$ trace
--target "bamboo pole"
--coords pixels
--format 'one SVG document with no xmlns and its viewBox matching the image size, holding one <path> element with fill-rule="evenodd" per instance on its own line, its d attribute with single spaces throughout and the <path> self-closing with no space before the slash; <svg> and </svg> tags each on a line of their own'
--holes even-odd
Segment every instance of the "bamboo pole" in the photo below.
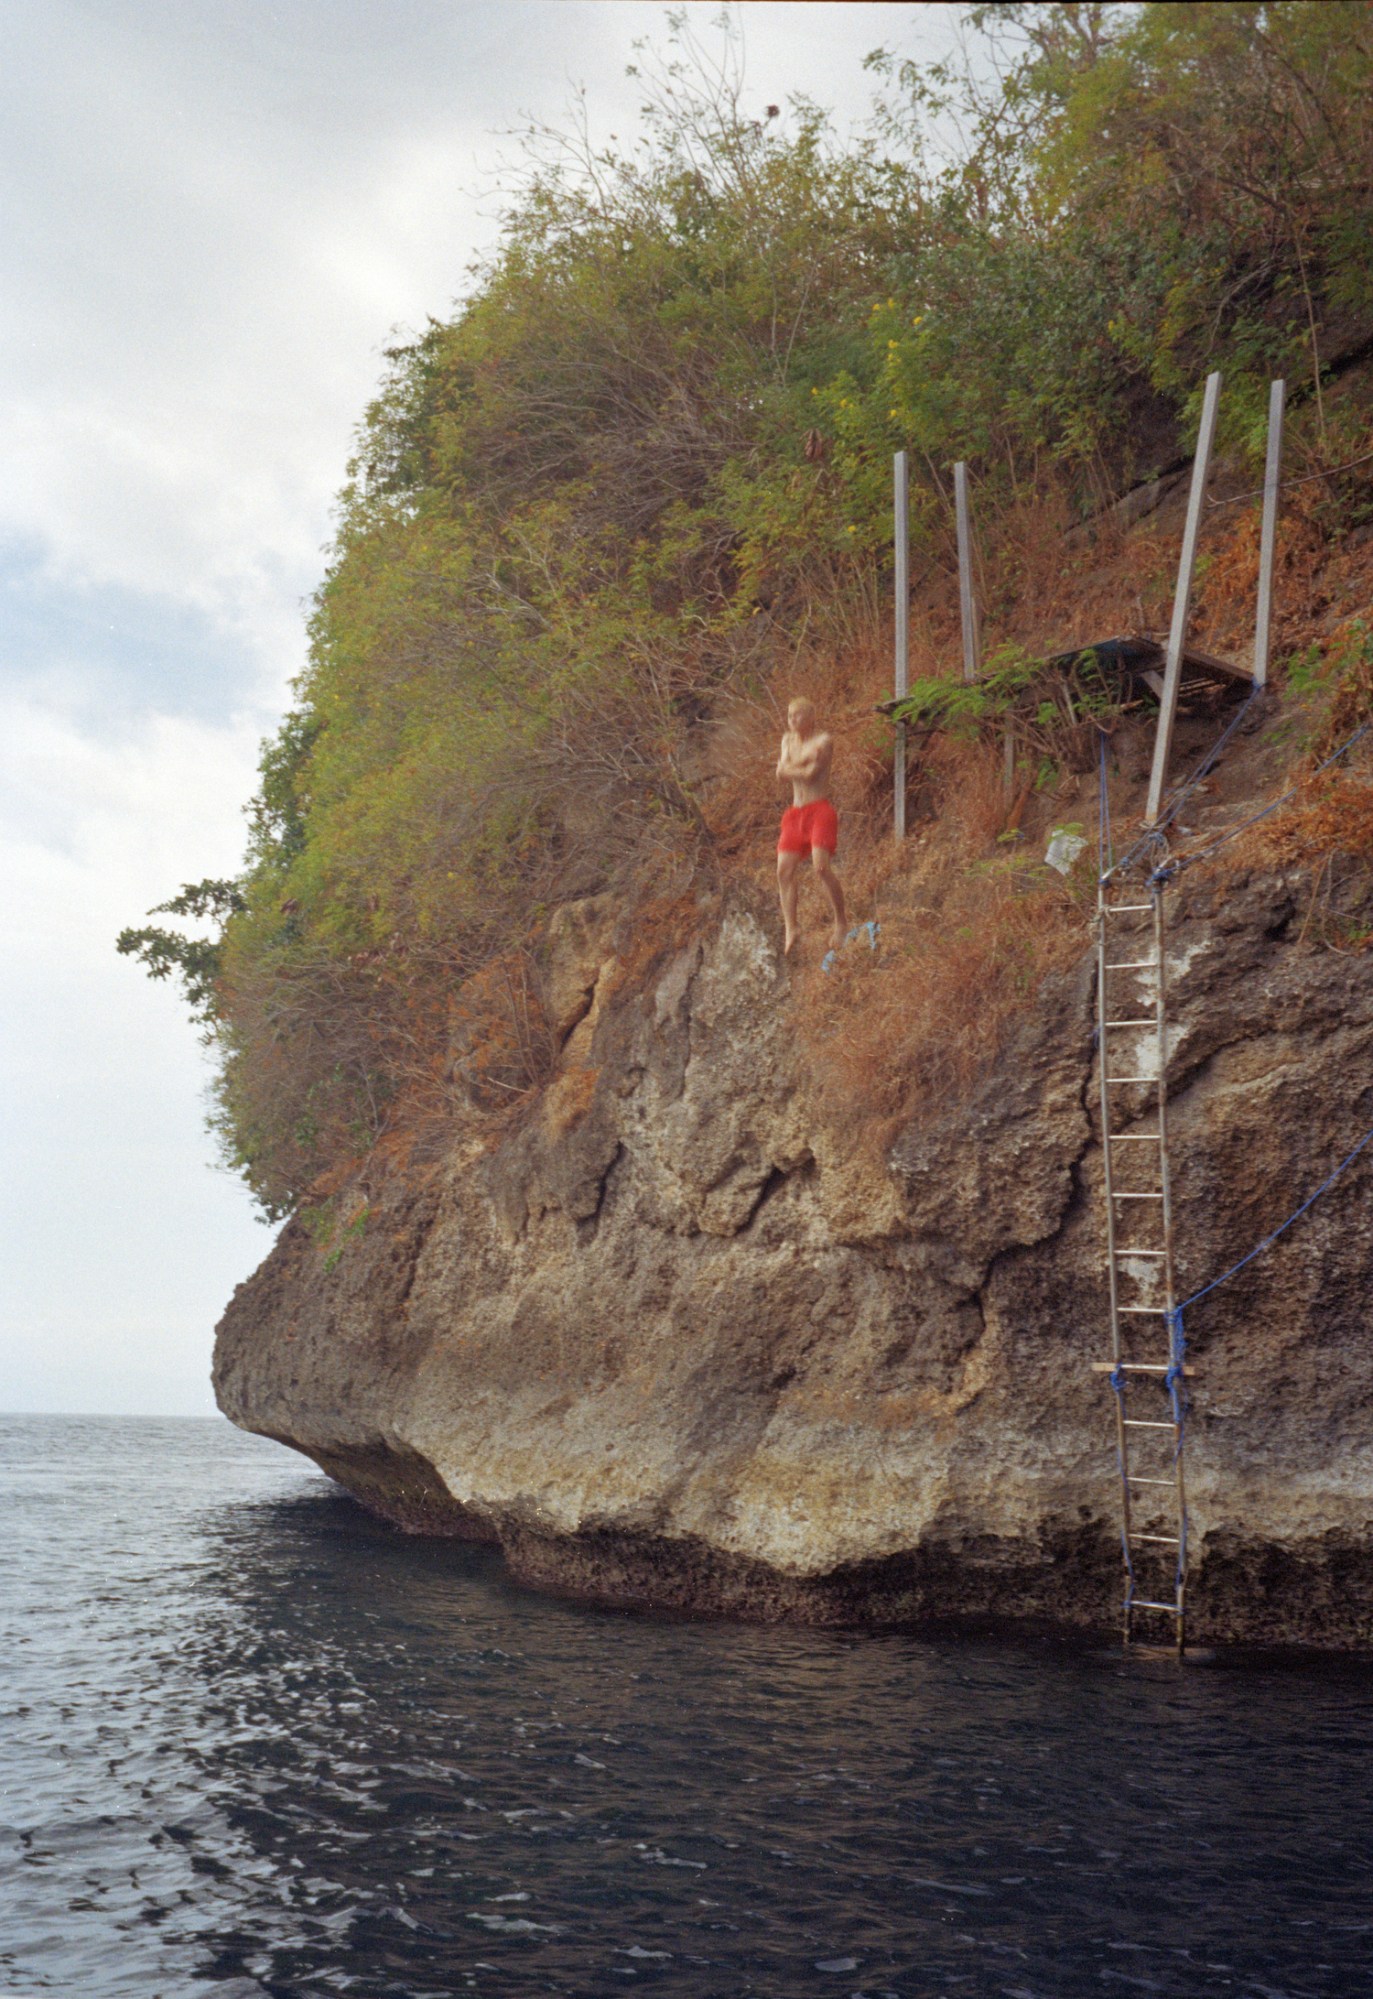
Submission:
<svg viewBox="0 0 1373 1999">
<path fill-rule="evenodd" d="M 958 562 L 964 681 L 971 681 L 976 678 L 979 666 L 976 606 L 973 593 L 970 514 L 966 463 L 959 461 L 954 467 Z"/>
<path fill-rule="evenodd" d="M 894 506 L 894 575 L 895 621 L 894 694 L 899 701 L 909 693 L 909 478 L 907 452 L 898 450 L 893 462 Z M 907 729 L 904 721 L 897 721 L 894 774 L 894 829 L 897 840 L 905 839 L 907 827 L 906 767 L 907 747 Z"/>
<path fill-rule="evenodd" d="M 1275 379 L 1270 385 L 1266 467 L 1265 472 L 1253 670 L 1255 687 L 1266 686 L 1270 646 L 1273 575 L 1283 441 L 1285 381 Z"/>
<path fill-rule="evenodd" d="M 1160 811 L 1172 737 L 1198 539 L 1222 379 L 1218 370 L 1207 377 L 1176 588 L 1145 821 L 1153 826 Z"/>
</svg>

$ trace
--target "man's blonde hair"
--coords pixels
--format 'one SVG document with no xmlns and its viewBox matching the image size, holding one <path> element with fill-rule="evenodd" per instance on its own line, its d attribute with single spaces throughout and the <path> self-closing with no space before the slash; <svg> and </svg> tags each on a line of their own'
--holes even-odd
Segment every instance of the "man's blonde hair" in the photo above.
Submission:
<svg viewBox="0 0 1373 1999">
<path fill-rule="evenodd" d="M 809 723 L 815 719 L 816 711 L 814 704 L 808 697 L 798 695 L 792 697 L 788 703 L 788 716 L 794 710 L 798 712 L 799 718 L 802 723 Z"/>
</svg>

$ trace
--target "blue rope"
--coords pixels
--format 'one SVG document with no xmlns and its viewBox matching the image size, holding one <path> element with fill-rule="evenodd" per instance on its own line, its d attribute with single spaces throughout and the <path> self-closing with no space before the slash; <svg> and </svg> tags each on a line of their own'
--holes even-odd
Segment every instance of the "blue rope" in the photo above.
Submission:
<svg viewBox="0 0 1373 1999">
<path fill-rule="evenodd" d="M 1170 794 L 1153 826 L 1147 829 L 1122 858 L 1120 866 L 1123 871 L 1146 847 L 1163 840 L 1165 828 L 1173 821 L 1185 800 L 1210 772 L 1224 749 L 1243 721 L 1250 707 L 1263 690 L 1255 685 L 1215 742 L 1205 754 L 1190 776 Z"/>
<path fill-rule="evenodd" d="M 1184 1315 L 1197 1302 L 1224 1285 L 1273 1244 L 1331 1188 L 1373 1141 L 1373 1128 L 1369 1129 L 1335 1169 L 1288 1218 L 1227 1270 L 1167 1312 L 1169 1359 L 1163 1382 L 1169 1397 L 1176 1438 L 1173 1461 L 1176 1466 L 1183 1453 L 1187 1408 L 1185 1381 L 1186 1338 Z M 1184 1506 L 1179 1515 L 1179 1543 L 1175 1573 L 1176 1589 L 1180 1594 L 1185 1580 L 1188 1534 L 1188 1515 Z M 1124 1608 L 1128 1615 L 1134 1600 L 1135 1580 L 1127 1533 L 1122 1519 L 1121 1542 L 1127 1578 Z M 1122 1404 L 1128 1382 L 1119 1363 L 1108 1377 L 1111 1387 Z M 1123 1487 L 1126 1476 L 1124 1463 L 1118 1446 L 1118 1463 Z"/>
<path fill-rule="evenodd" d="M 1176 1438 L 1173 1461 L 1175 1467 L 1179 1464 L 1184 1449 L 1187 1406 L 1185 1387 L 1185 1366 L 1186 1342 L 1182 1308 L 1175 1307 L 1167 1316 L 1169 1343 L 1169 1360 L 1163 1383 L 1169 1396 Z M 1179 1508 L 1178 1525 L 1178 1546 L 1175 1570 L 1175 1596 L 1180 1597 L 1185 1580 L 1188 1531 L 1188 1514 L 1185 1503 Z"/>
<path fill-rule="evenodd" d="M 1343 745 L 1328 757 L 1305 779 L 1258 812 L 1243 821 L 1206 846 L 1162 866 L 1151 875 L 1151 882 L 1168 879 L 1182 867 L 1210 856 L 1241 833 L 1268 816 L 1292 799 L 1302 787 L 1347 753 L 1368 731 L 1373 724 L 1365 721 Z"/>
<path fill-rule="evenodd" d="M 1326 1193 L 1373 1140 L 1372 1128 L 1300 1207 L 1229 1269 L 1176 1306 L 1167 1315 L 1169 1338 L 1169 1364 L 1163 1381 L 1169 1395 L 1177 1437 L 1174 1464 L 1180 1459 L 1184 1444 L 1186 1412 L 1185 1377 L 1186 1342 L 1184 1312 L 1229 1281 L 1272 1244 Z M 1180 1515 L 1176 1579 L 1179 1592 L 1185 1579 L 1188 1521 L 1185 1506 Z M 1115 1371 L 1110 1380 L 1116 1385 Z"/>
<path fill-rule="evenodd" d="M 1166 824 L 1175 816 L 1187 796 L 1209 774 L 1221 754 L 1242 723 L 1250 707 L 1263 690 L 1255 684 L 1220 736 L 1195 769 L 1191 777 L 1173 795 L 1160 816 L 1161 823 Z"/>
<path fill-rule="evenodd" d="M 1308 1211 L 1341 1176 L 1373 1140 L 1373 1129 L 1370 1129 L 1344 1159 L 1301 1206 L 1243 1257 L 1220 1276 L 1180 1303 L 1174 1311 L 1180 1338 L 1183 1312 L 1229 1281 L 1271 1245 Z"/>
<path fill-rule="evenodd" d="M 1174 1454 L 1174 1464 L 1181 1457 L 1183 1447 L 1187 1409 L 1185 1393 L 1185 1365 L 1186 1341 L 1182 1307 L 1174 1307 L 1167 1315 L 1169 1342 L 1169 1361 L 1164 1377 L 1164 1386 L 1169 1396 L 1173 1418 L 1177 1431 L 1177 1442 Z"/>
</svg>

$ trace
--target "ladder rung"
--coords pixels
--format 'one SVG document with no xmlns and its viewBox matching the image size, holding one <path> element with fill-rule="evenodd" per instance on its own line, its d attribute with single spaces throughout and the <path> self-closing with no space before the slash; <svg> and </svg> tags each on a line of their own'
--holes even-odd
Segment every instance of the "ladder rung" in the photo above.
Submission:
<svg viewBox="0 0 1373 1999">
<path fill-rule="evenodd" d="M 1126 969 L 1157 969 L 1157 960 L 1147 960 L 1145 961 L 1128 961 L 1108 962 L 1105 967 L 1106 970 Z"/>
<path fill-rule="evenodd" d="M 1157 1084 L 1162 1079 L 1156 1074 L 1143 1076 L 1127 1076 L 1113 1077 L 1107 1076 L 1103 1079 L 1108 1085 L 1117 1084 Z"/>
<path fill-rule="evenodd" d="M 1177 1425 L 1170 1421 L 1161 1421 L 1149 1419 L 1131 1419 L 1127 1417 L 1123 1419 L 1126 1427 L 1146 1427 L 1170 1430 L 1176 1430 Z"/>
<path fill-rule="evenodd" d="M 1150 1476 L 1126 1474 L 1127 1483 L 1140 1483 L 1175 1488 L 1177 1481 L 1173 1479 L 1162 1479 Z"/>
<path fill-rule="evenodd" d="M 1135 1372 L 1159 1375 L 1165 1375 L 1170 1371 L 1171 1363 L 1150 1364 L 1103 1361 L 1089 1364 L 1092 1371 L 1110 1373 L 1118 1367 L 1124 1372 Z M 1190 1376 L 1195 1372 L 1189 1365 L 1182 1369 L 1184 1375 Z"/>
<path fill-rule="evenodd" d="M 1141 1249 L 1117 1248 L 1112 1253 L 1117 1260 L 1134 1258 L 1139 1259 L 1165 1259 L 1167 1252 L 1163 1250 L 1153 1249 Z"/>
<path fill-rule="evenodd" d="M 1133 1028 L 1156 1027 L 1157 1023 L 1156 1017 L 1146 1017 L 1137 1019 L 1108 1020 L 1104 1023 L 1107 1028 Z"/>
<path fill-rule="evenodd" d="M 1142 1531 L 1132 1534 L 1131 1539 L 1137 1541 L 1143 1541 L 1178 1546 L 1182 1545 L 1178 1537 L 1156 1534 Z"/>
<path fill-rule="evenodd" d="M 1125 913 L 1136 913 L 1152 910 L 1153 904 L 1123 905 L 1116 905 L 1104 904 L 1103 908 L 1107 914 L 1114 915 Z"/>
<path fill-rule="evenodd" d="M 1167 1308 L 1157 1307 L 1131 1306 L 1117 1306 L 1117 1314 L 1147 1315 L 1168 1317 Z"/>
<path fill-rule="evenodd" d="M 1129 1606 L 1131 1610 L 1143 1609 L 1163 1612 L 1170 1615 L 1179 1616 L 1183 1614 L 1181 1605 L 1177 1603 L 1165 1603 L 1137 1598 L 1133 1598 Z"/>
<path fill-rule="evenodd" d="M 1162 1201 L 1163 1197 L 1162 1191 L 1149 1191 L 1141 1192 L 1113 1190 L 1110 1199 L 1118 1200 Z"/>
<path fill-rule="evenodd" d="M 1107 1133 L 1108 1142 L 1140 1142 L 1161 1143 L 1161 1134 L 1155 1132 L 1141 1134 L 1135 1133 L 1113 1134 Z"/>
</svg>

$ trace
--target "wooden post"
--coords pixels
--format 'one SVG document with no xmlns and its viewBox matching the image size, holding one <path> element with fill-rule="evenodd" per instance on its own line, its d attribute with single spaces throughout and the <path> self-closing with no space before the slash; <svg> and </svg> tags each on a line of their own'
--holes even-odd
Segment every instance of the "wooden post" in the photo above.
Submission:
<svg viewBox="0 0 1373 1999">
<path fill-rule="evenodd" d="M 1160 810 L 1167 769 L 1188 618 L 1195 559 L 1222 378 L 1218 371 L 1207 377 L 1176 588 L 1145 821 L 1147 825 L 1155 824 Z"/>
<path fill-rule="evenodd" d="M 979 664 L 976 608 L 973 594 L 970 520 L 966 464 L 960 460 L 954 467 L 959 583 L 964 679 L 969 682 L 976 677 Z"/>
<path fill-rule="evenodd" d="M 894 692 L 898 701 L 909 693 L 909 482 L 907 453 L 900 451 L 894 454 L 894 573 L 895 629 Z M 907 729 L 904 720 L 897 723 L 894 774 L 894 819 L 895 837 L 900 840 L 906 836 L 906 777 Z"/>
<path fill-rule="evenodd" d="M 1282 457 L 1285 381 L 1275 379 L 1270 385 L 1266 464 L 1264 489 L 1253 670 L 1255 687 L 1265 687 L 1269 660 L 1273 573 Z"/>
</svg>

